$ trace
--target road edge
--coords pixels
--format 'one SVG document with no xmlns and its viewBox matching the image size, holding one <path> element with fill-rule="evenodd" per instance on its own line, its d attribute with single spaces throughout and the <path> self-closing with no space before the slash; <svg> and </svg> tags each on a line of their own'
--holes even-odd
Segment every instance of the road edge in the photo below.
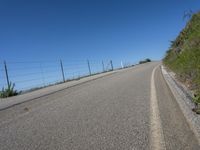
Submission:
<svg viewBox="0 0 200 150">
<path fill-rule="evenodd" d="M 0 101 L 0 111 L 7 109 L 16 105 L 17 105 L 30 101 L 53 94 L 67 89 L 70 88 L 86 83 L 92 81 L 108 76 L 113 74 L 117 72 L 115 71 L 111 72 L 103 73 L 102 74 L 96 75 L 89 77 L 83 78 L 83 80 L 80 79 L 78 82 L 76 81 L 70 85 L 67 85 L 68 83 L 72 83 L 70 82 L 63 83 L 61 84 L 66 84 L 66 86 L 62 87 L 58 87 L 57 89 L 51 91 L 39 93 L 39 94 L 35 96 L 31 96 L 27 98 L 24 98 L 24 94 L 18 96 L 12 97 L 7 98 Z M 45 87 L 47 88 L 39 89 L 41 90 L 50 88 L 52 87 Z M 30 93 L 26 93 L 26 95 L 27 95 L 31 93 L 33 92 L 30 92 Z M 40 90 L 36 91 L 32 91 L 34 92 L 38 92 Z M 20 99 L 18 99 L 18 97 L 23 97 Z M 59 85 L 54 85 L 57 86 L 61 86 Z M 16 101 L 15 99 L 16 97 Z M 9 100 L 6 100 L 7 99 Z"/>
<path fill-rule="evenodd" d="M 163 65 L 161 65 L 161 71 L 164 78 L 169 88 L 178 104 L 191 129 L 195 135 L 198 141 L 198 142 L 200 146 L 200 116 L 196 114 L 196 113 L 192 111 L 192 107 L 194 107 L 194 105 L 189 97 L 190 94 L 186 93 L 183 89 L 185 89 L 177 80 L 169 73 L 167 71 Z"/>
<path fill-rule="evenodd" d="M 60 84 L 47 87 L 34 91 L 19 95 L 2 99 L 0 99 L 0 111 L 5 110 L 14 106 L 17 105 L 30 101 L 38 99 L 42 97 L 44 97 L 67 89 L 70 88 L 86 83 L 92 81 L 108 76 L 116 73 L 128 70 L 133 68 L 137 68 L 139 66 L 134 66 L 132 67 L 120 69 L 117 69 L 109 72 L 105 72 L 91 76 L 85 77 L 79 80 L 75 80 L 73 81 L 67 82 Z"/>
</svg>

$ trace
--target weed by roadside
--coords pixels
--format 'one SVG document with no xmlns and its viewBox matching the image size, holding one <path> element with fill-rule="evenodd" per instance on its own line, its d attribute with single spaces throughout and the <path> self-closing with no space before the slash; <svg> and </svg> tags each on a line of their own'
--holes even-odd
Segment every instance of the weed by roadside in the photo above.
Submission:
<svg viewBox="0 0 200 150">
<path fill-rule="evenodd" d="M 4 98 L 14 96 L 19 94 L 19 92 L 18 91 L 13 88 L 15 88 L 15 84 L 10 82 L 7 88 L 2 88 L 2 90 L 0 92 L 0 98 Z"/>
</svg>

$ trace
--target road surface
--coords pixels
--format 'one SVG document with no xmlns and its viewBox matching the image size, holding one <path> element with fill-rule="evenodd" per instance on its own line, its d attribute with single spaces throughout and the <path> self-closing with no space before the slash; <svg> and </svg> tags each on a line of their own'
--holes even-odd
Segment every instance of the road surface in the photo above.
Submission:
<svg viewBox="0 0 200 150">
<path fill-rule="evenodd" d="M 179 107 L 168 88 L 162 76 L 160 68 L 158 66 L 159 62 L 153 62 L 128 69 L 85 83 L 27 102 L 0 111 L 0 149 L 5 150 L 85 150 L 140 150 L 157 149 L 182 150 L 186 149 L 191 150 L 196 150 L 200 149 L 198 142 L 185 119 Z"/>
</svg>

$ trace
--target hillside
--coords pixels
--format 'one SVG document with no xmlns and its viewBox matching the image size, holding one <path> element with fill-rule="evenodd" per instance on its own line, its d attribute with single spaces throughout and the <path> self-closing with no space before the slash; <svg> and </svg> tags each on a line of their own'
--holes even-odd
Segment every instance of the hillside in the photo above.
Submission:
<svg viewBox="0 0 200 150">
<path fill-rule="evenodd" d="M 166 52 L 166 55 L 164 59 L 163 58 L 163 63 L 170 69 L 175 72 L 178 78 L 187 85 L 187 87 L 194 91 L 196 98 L 195 98 L 199 103 L 200 101 L 200 12 L 199 12 L 195 14 L 194 14 L 188 22 L 186 26 L 180 33 L 177 38 L 173 41 L 172 41 L 170 49 Z"/>
</svg>

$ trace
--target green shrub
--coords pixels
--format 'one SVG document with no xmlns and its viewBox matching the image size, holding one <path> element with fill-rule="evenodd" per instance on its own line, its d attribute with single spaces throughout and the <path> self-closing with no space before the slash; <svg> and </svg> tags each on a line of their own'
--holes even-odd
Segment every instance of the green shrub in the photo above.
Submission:
<svg viewBox="0 0 200 150">
<path fill-rule="evenodd" d="M 2 91 L 0 91 L 0 97 L 3 98 L 14 96 L 20 94 L 17 92 L 18 91 L 14 89 L 15 85 L 15 84 L 10 82 L 7 88 L 2 88 Z"/>
<path fill-rule="evenodd" d="M 147 59 L 140 61 L 139 60 L 139 64 L 148 63 L 146 62 L 151 62 L 151 59 L 147 58 Z"/>
</svg>

